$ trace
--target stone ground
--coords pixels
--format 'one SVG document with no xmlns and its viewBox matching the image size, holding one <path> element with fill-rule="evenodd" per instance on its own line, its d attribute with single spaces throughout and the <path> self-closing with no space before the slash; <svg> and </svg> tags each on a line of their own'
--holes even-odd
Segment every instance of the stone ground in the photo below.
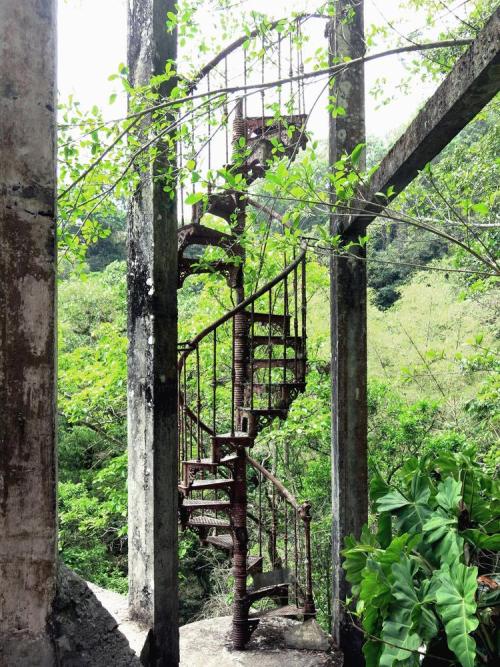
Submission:
<svg viewBox="0 0 500 667">
<path fill-rule="evenodd" d="M 277 618 L 262 620 L 254 634 L 245 652 L 231 651 L 229 637 L 232 617 L 221 617 L 204 620 L 180 627 L 181 667 L 256 667 L 326 667 L 342 667 L 343 663 L 341 654 L 336 652 L 313 651 L 289 649 L 285 646 L 284 635 L 292 627 L 299 625 L 298 621 Z"/>
<path fill-rule="evenodd" d="M 342 667 L 343 663 L 341 654 L 334 651 L 328 652 L 291 649 L 285 646 L 285 634 L 294 628 L 298 628 L 301 624 L 297 621 L 279 618 L 262 620 L 254 634 L 245 652 L 232 651 L 230 641 L 231 617 L 220 617 L 200 621 L 180 627 L 180 650 L 181 656 L 180 667 L 256 667 L 332 667 Z M 128 619 L 127 602 L 125 597 L 89 583 L 89 587 L 108 613 L 115 619 L 117 628 L 128 640 L 131 648 L 139 656 L 145 641 L 147 630 Z M 108 661 L 107 666 L 112 667 L 114 662 Z"/>
</svg>

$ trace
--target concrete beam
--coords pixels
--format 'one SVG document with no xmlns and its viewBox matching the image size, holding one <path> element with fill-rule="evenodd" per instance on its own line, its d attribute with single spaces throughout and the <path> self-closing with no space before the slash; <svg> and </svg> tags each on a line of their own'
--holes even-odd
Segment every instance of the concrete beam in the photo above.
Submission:
<svg viewBox="0 0 500 667">
<path fill-rule="evenodd" d="M 47 635 L 48 623 L 55 594 L 57 529 L 56 525 L 55 350 L 56 244 L 55 228 L 56 146 L 56 0 L 2 0 L 0 4 L 0 573 L 0 663 L 6 667 L 55 665 L 52 645 Z"/>
<path fill-rule="evenodd" d="M 349 595 L 349 588 L 341 562 L 340 554 L 346 536 L 352 534 L 359 536 L 368 516 L 367 449 L 367 318 L 366 261 L 340 258 L 332 253 L 330 264 L 331 326 L 332 428 L 332 591 L 333 633 L 345 656 L 345 663 L 353 667 L 364 664 L 361 649 L 361 635 L 352 628 L 343 603 Z M 365 109 L 364 64 L 347 70 L 335 78 L 331 93 L 346 111 L 346 115 L 330 118 L 330 141 L 329 160 L 332 167 L 344 152 L 351 153 L 358 144 L 365 142 Z M 336 0 L 335 5 L 335 17 L 330 28 L 329 53 L 333 56 L 356 58 L 364 55 L 363 0 Z M 330 222 L 331 234 L 335 235 L 341 220 L 333 215 Z M 366 248 L 357 248 L 355 252 L 364 260 Z"/>
<path fill-rule="evenodd" d="M 128 479 L 129 507 L 129 600 L 131 615 L 152 627 L 150 664 L 174 666 L 178 664 L 177 505 L 177 233 L 176 204 L 163 189 L 165 174 L 168 167 L 165 146 L 160 145 L 156 159 L 139 172 L 140 182 L 131 202 L 128 235 L 128 330 L 129 340 L 128 375 L 129 470 Z M 128 57 L 131 83 L 135 86 L 146 85 L 153 75 L 165 73 L 165 62 L 176 58 L 176 34 L 166 34 L 165 24 L 168 11 L 175 12 L 175 0 L 134 0 L 130 3 Z M 145 120 L 139 131 L 138 140 L 146 141 L 150 130 Z M 166 83 L 161 92 L 167 96 L 173 81 Z"/>
<path fill-rule="evenodd" d="M 375 219 L 386 201 L 375 195 L 393 186 L 396 194 L 402 191 L 418 174 L 481 110 L 500 90 L 500 9 L 498 7 L 465 54 L 460 57 L 449 74 L 404 133 L 395 143 L 386 155 L 362 195 L 367 203 L 363 205 L 363 215 L 354 215 L 341 226 L 339 232 L 348 232 L 354 237 L 365 234 L 367 225 Z"/>
</svg>

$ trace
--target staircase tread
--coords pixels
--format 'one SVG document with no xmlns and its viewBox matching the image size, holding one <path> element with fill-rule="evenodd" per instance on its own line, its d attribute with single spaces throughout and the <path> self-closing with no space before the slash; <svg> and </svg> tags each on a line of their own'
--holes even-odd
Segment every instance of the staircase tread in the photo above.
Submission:
<svg viewBox="0 0 500 667">
<path fill-rule="evenodd" d="M 230 501 L 223 500 L 191 499 L 184 499 L 181 507 L 188 509 L 229 509 L 231 505 Z"/>
<path fill-rule="evenodd" d="M 224 457 L 217 462 L 217 461 L 214 462 L 211 458 L 193 459 L 183 460 L 182 463 L 185 464 L 207 466 L 211 467 L 212 466 L 217 466 L 221 464 L 230 463 L 238 459 L 237 455 L 229 455 Z"/>
<path fill-rule="evenodd" d="M 194 527 L 199 526 L 203 527 L 204 526 L 230 529 L 230 524 L 227 520 L 218 518 L 216 517 L 203 515 L 190 518 L 187 525 Z"/>
<path fill-rule="evenodd" d="M 289 346 L 297 343 L 301 344 L 303 340 L 301 336 L 294 336 L 288 335 L 284 336 L 270 335 L 272 336 L 264 335 L 254 335 L 250 338 L 254 345 L 267 345 L 271 342 L 271 345 L 282 345 L 286 343 Z"/>
<path fill-rule="evenodd" d="M 205 541 L 214 546 L 219 548 L 228 550 L 233 551 L 233 540 L 231 534 L 223 534 L 221 535 L 208 536 Z"/>
<path fill-rule="evenodd" d="M 234 479 L 209 479 L 205 480 L 195 480 L 191 483 L 189 488 L 194 489 L 202 489 L 207 488 L 229 486 L 234 483 Z"/>
<path fill-rule="evenodd" d="M 264 362 L 268 364 L 270 363 L 268 362 L 274 363 L 283 362 L 291 363 L 295 363 L 295 362 L 299 363 L 304 361 L 305 360 L 301 358 L 289 357 L 285 358 L 287 359 L 283 358 L 255 358 L 254 357 L 253 362 Z"/>
<path fill-rule="evenodd" d="M 276 318 L 282 318 L 291 319 L 291 314 L 288 314 L 275 313 L 271 314 L 271 319 Z M 254 319 L 258 317 L 258 318 L 262 318 L 264 317 L 269 319 L 269 313 L 267 312 L 258 312 L 256 310 L 253 314 Z M 251 316 L 251 313 L 247 311 L 248 315 Z"/>
<path fill-rule="evenodd" d="M 215 466 L 219 464 L 217 462 L 213 462 L 211 458 L 203 458 L 201 459 L 187 459 L 182 461 L 183 464 L 201 465 L 206 466 Z"/>
<path fill-rule="evenodd" d="M 264 562 L 263 561 L 263 556 L 259 556 L 249 555 L 247 559 L 249 566 L 250 564 L 253 566 L 259 562 L 260 561 Z"/>
<path fill-rule="evenodd" d="M 302 375 L 305 371 L 305 358 L 288 358 L 254 358 L 252 362 L 248 362 L 248 372 L 255 372 L 262 369 L 277 368 L 281 368 L 285 367 L 289 370 L 296 370 Z"/>
<path fill-rule="evenodd" d="M 241 410 L 239 411 L 249 412 L 253 413 L 257 415 L 283 414 L 288 412 L 287 408 L 257 408 L 245 407 L 241 407 L 237 409 Z"/>
<path fill-rule="evenodd" d="M 288 597 L 288 587 L 291 583 L 281 583 L 254 589 L 250 589 L 247 594 L 249 599 L 252 601 L 256 601 L 266 597 L 273 598 L 278 597 Z"/>
<path fill-rule="evenodd" d="M 261 594 L 275 590 L 281 589 L 281 588 L 290 586 L 292 582 L 284 582 L 282 583 L 269 585 L 258 588 L 248 590 L 249 595 L 256 594 Z"/>
<path fill-rule="evenodd" d="M 272 314 L 270 319 L 269 317 L 269 313 L 257 312 L 253 312 L 253 322 L 260 324 L 269 324 L 270 320 L 271 325 L 285 327 L 285 328 L 289 336 L 289 330 L 291 319 L 291 314 L 283 315 L 285 314 Z M 252 317 L 252 312 L 246 311 L 251 323 Z"/>
<path fill-rule="evenodd" d="M 257 612 L 254 612 L 249 615 L 249 618 L 274 617 L 277 616 L 285 617 L 288 616 L 300 616 L 304 614 L 304 609 L 293 605 L 286 605 L 284 606 L 278 607 Z"/>
<path fill-rule="evenodd" d="M 247 442 L 253 444 L 255 437 L 249 436 L 247 432 L 241 431 L 236 432 L 232 433 L 217 434 L 214 438 L 215 441 L 219 441 L 223 440 L 228 441 L 241 441 L 237 444 L 244 444 Z"/>
<path fill-rule="evenodd" d="M 271 382 L 271 388 L 284 387 L 290 387 L 292 388 L 297 387 L 301 387 L 305 386 L 305 381 L 291 381 L 287 382 Z M 246 381 L 248 386 L 252 385 L 254 387 L 269 387 L 269 383 L 265 382 L 254 382 Z M 298 360 L 301 361 L 303 360 Z"/>
</svg>

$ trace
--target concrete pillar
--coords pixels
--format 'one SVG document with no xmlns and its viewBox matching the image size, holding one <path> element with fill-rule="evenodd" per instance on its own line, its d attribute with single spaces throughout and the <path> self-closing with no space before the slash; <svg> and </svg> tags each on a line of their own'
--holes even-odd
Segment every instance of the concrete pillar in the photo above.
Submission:
<svg viewBox="0 0 500 667">
<path fill-rule="evenodd" d="M 56 466 L 55 443 L 55 283 L 56 261 L 55 223 L 56 49 L 55 0 L 1 0 L 0 5 L 0 664 L 7 667 L 55 665 L 47 630 L 55 592 L 56 572 Z"/>
<path fill-rule="evenodd" d="M 156 158 L 140 174 L 140 182 L 132 201 L 129 215 L 128 248 L 129 347 L 128 372 L 129 473 L 128 478 L 129 506 L 129 600 L 131 615 L 151 626 L 150 664 L 172 667 L 178 663 L 177 506 L 177 253 L 176 203 L 164 190 L 164 175 L 169 165 L 164 145 L 160 144 Z M 165 73 L 165 62 L 176 58 L 176 34 L 167 34 L 165 26 L 168 11 L 175 12 L 175 0 L 133 0 L 130 4 L 128 58 L 131 83 L 135 86 L 147 85 L 152 75 Z M 145 119 L 138 133 L 139 141 L 146 141 L 152 132 Z M 163 85 L 161 92 L 167 94 L 175 82 L 171 80 Z"/>
<path fill-rule="evenodd" d="M 341 563 L 340 553 L 346 536 L 352 534 L 359 537 L 362 525 L 367 521 L 368 505 L 367 460 L 367 338 L 366 315 L 367 299 L 365 249 L 350 250 L 361 259 L 332 256 L 330 268 L 331 288 L 332 426 L 332 488 L 333 596 L 334 632 L 345 655 L 345 662 L 352 667 L 364 664 L 361 652 L 361 634 L 353 630 L 343 604 L 349 594 L 349 589 Z M 356 146 L 365 140 L 364 65 L 347 69 L 335 78 L 331 92 L 336 98 L 336 104 L 345 109 L 345 115 L 330 118 L 330 160 L 331 169 L 343 153 L 351 153 Z M 335 16 L 330 29 L 330 57 L 358 57 L 364 54 L 363 0 L 338 0 L 334 2 Z M 342 223 L 333 213 L 331 220 L 331 234 L 336 236 Z M 358 242 L 358 237 L 345 233 L 343 237 L 344 242 Z"/>
</svg>

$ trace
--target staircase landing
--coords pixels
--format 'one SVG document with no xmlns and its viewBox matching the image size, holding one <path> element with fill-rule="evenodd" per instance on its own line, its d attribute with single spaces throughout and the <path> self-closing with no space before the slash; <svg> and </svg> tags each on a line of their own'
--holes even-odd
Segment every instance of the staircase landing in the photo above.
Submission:
<svg viewBox="0 0 500 667">
<path fill-rule="evenodd" d="M 257 666 L 262 667 L 343 667 L 343 658 L 341 652 L 300 650 L 287 648 L 285 644 L 285 634 L 291 629 L 300 625 L 300 622 L 281 618 L 271 618 L 262 620 L 244 651 L 232 651 L 230 637 L 232 617 L 219 617 L 189 624 L 180 628 L 181 663 L 179 667 L 253 667 Z"/>
</svg>

